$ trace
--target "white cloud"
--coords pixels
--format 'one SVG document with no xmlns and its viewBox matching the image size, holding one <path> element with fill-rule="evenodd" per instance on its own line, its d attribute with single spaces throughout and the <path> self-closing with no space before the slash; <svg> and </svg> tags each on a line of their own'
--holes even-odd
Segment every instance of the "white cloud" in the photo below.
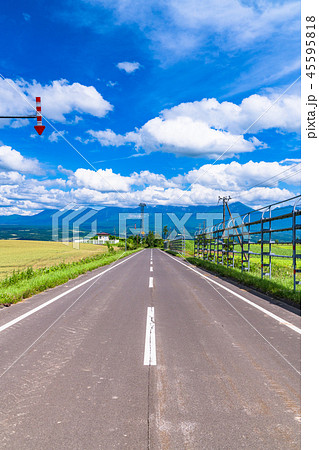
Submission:
<svg viewBox="0 0 319 450">
<path fill-rule="evenodd" d="M 134 72 L 140 68 L 141 67 L 140 63 L 136 62 L 121 62 L 117 64 L 117 66 L 120 70 L 124 70 L 125 72 L 129 74 Z"/>
<path fill-rule="evenodd" d="M 110 0 L 84 0 L 94 4 L 102 5 L 113 12 L 118 24 L 137 25 L 150 41 L 154 52 L 158 58 L 165 62 L 185 57 L 193 57 L 197 54 L 196 50 L 203 48 L 209 43 L 209 48 L 218 47 L 228 52 L 244 49 L 259 41 L 264 41 L 271 36 L 273 40 L 280 34 L 295 36 L 300 28 L 300 3 L 296 1 L 258 1 L 243 2 L 239 0 L 207 0 L 203 3 L 196 0 L 124 0 L 117 2 Z"/>
<path fill-rule="evenodd" d="M 284 160 L 280 161 L 280 164 L 287 163 L 300 163 L 301 161 L 301 159 L 299 158 L 285 158 Z"/>
<path fill-rule="evenodd" d="M 141 128 L 123 135 L 117 134 L 113 130 L 97 131 L 90 130 L 87 132 L 103 146 L 121 146 L 127 144 L 135 144 L 136 149 L 142 149 L 146 152 L 159 151 L 173 153 L 181 155 L 215 158 L 226 152 L 225 159 L 243 152 L 251 152 L 260 147 L 264 148 L 268 146 L 253 136 L 249 138 L 245 137 L 269 129 L 275 129 L 285 132 L 298 132 L 300 128 L 300 97 L 296 95 L 285 95 L 281 97 L 276 91 L 269 91 L 267 95 L 252 95 L 244 100 L 238 105 L 231 102 L 219 102 L 214 98 L 180 104 L 172 108 L 163 110 L 160 115 L 146 122 Z"/>
<path fill-rule="evenodd" d="M 125 192 L 106 192 L 86 187 L 74 188 L 69 191 L 65 191 L 61 189 L 50 189 L 49 186 L 42 186 L 29 180 L 24 186 L 12 185 L 0 186 L 0 207 L 7 207 L 7 214 L 12 213 L 24 214 L 41 210 L 45 208 L 60 208 L 71 202 L 76 202 L 82 205 L 119 206 L 123 207 L 128 206 L 136 206 L 142 201 L 149 205 L 168 205 L 172 206 L 177 205 L 185 206 L 196 205 L 217 205 L 218 197 L 224 195 L 225 191 L 205 186 L 199 184 L 195 184 L 187 191 L 177 187 L 172 187 L 166 188 L 158 186 L 147 186 L 141 190 L 132 190 Z M 264 206 L 273 202 L 286 199 L 295 195 L 294 193 L 287 189 L 260 187 L 240 192 L 240 201 L 252 207 L 257 207 Z M 236 194 L 228 190 L 225 192 L 229 194 L 236 200 Z"/>
<path fill-rule="evenodd" d="M 58 167 L 57 168 L 59 172 L 69 177 L 72 177 L 73 175 L 73 171 L 68 169 L 65 169 L 62 165 L 58 165 Z"/>
<path fill-rule="evenodd" d="M 48 140 L 51 142 L 58 142 L 58 140 L 62 138 L 63 135 L 64 137 L 67 132 L 65 131 L 61 131 L 57 132 L 58 131 L 54 131 L 49 135 Z"/>
<path fill-rule="evenodd" d="M 240 201 L 245 204 L 246 204 L 255 208 L 260 208 L 275 202 L 279 202 L 295 196 L 295 194 L 287 189 L 274 188 L 260 187 L 256 187 L 247 191 L 243 191 L 241 194 Z"/>
<path fill-rule="evenodd" d="M 150 172 L 148 170 L 142 171 L 139 173 L 135 172 L 129 176 L 132 181 L 132 185 L 139 186 L 143 186 L 148 185 L 155 186 L 163 188 L 171 187 L 175 187 L 177 186 L 175 182 L 171 180 L 167 180 L 165 176 L 162 174 L 157 174 Z"/>
<path fill-rule="evenodd" d="M 65 115 L 75 112 L 90 114 L 97 117 L 103 117 L 114 108 L 108 101 L 104 99 L 98 91 L 92 86 L 85 86 L 78 83 L 71 84 L 66 80 L 56 80 L 48 85 L 42 85 L 35 80 L 31 83 L 21 79 L 15 81 L 8 79 L 4 80 L 0 78 L 0 115 L 30 115 L 34 114 L 35 102 L 35 97 L 40 95 L 42 103 L 42 114 L 49 119 L 62 122 L 66 121 Z M 1 124 L 6 124 L 6 121 Z"/>
<path fill-rule="evenodd" d="M 24 173 L 37 174 L 41 174 L 42 170 L 39 163 L 37 159 L 26 158 L 19 152 L 11 148 L 13 147 L 2 145 L 4 146 L 0 146 L 0 167 L 12 171 L 16 171 Z"/>
<path fill-rule="evenodd" d="M 15 214 L 16 214 L 24 216 L 31 216 L 35 214 L 39 213 L 43 210 L 42 209 L 36 210 L 38 209 L 24 209 L 24 207 L 19 206 L 21 207 L 13 206 L 5 207 L 1 206 L 0 209 L 0 215 L 3 216 L 9 216 Z M 1 204 L 1 196 L 0 198 L 0 206 Z"/>
<path fill-rule="evenodd" d="M 159 117 L 151 120 L 144 125 L 140 131 L 140 136 L 143 143 L 143 147 L 146 151 L 155 150 L 159 150 L 172 153 L 193 156 L 202 156 L 215 157 L 232 147 L 230 154 L 253 151 L 256 147 L 253 143 L 247 140 L 241 135 L 233 135 L 226 131 L 213 129 L 205 122 L 181 115 L 171 119 L 167 119 Z"/>
<path fill-rule="evenodd" d="M 18 185 L 24 182 L 25 180 L 25 175 L 21 175 L 19 172 L 11 171 L 9 172 L 0 172 L 0 184 L 3 185 Z"/>
<path fill-rule="evenodd" d="M 126 192 L 120 194 L 116 192 L 102 192 L 87 188 L 76 189 L 72 194 L 78 203 L 87 204 L 125 206 L 136 206 L 142 201 L 149 205 L 168 205 L 172 206 L 177 205 L 181 206 L 200 205 L 216 205 L 219 197 L 226 193 L 222 190 L 218 190 L 196 184 L 187 191 L 180 188 L 165 188 L 158 186 L 147 186 L 142 190 Z M 287 199 L 295 194 L 287 189 L 259 187 L 246 191 L 242 191 L 240 199 L 241 202 L 253 207 L 264 206 L 273 202 Z M 231 190 L 226 192 L 231 194 Z"/>
<path fill-rule="evenodd" d="M 169 179 L 162 174 L 148 171 L 134 172 L 129 176 L 125 176 L 108 169 L 96 171 L 80 168 L 75 173 L 60 166 L 57 168 L 63 178 L 46 178 L 42 180 L 29 177 L 13 170 L 0 172 L 0 208 L 6 208 L 6 214 L 17 212 L 25 214 L 31 210 L 35 212 L 45 208 L 60 208 L 71 202 L 86 205 L 93 205 L 136 206 L 142 201 L 150 205 L 213 205 L 217 203 L 219 196 L 230 195 L 233 199 L 254 207 L 264 206 L 272 202 L 286 199 L 295 195 L 290 189 L 291 185 L 299 186 L 300 180 L 299 169 L 292 164 L 282 164 L 275 162 L 250 162 L 243 164 L 234 161 L 228 164 L 206 165 Z M 268 178 L 275 177 L 280 174 L 279 179 L 289 176 L 285 187 L 277 182 L 278 178 L 261 183 Z"/>
<path fill-rule="evenodd" d="M 227 191 L 237 192 L 259 183 L 262 187 L 272 186 L 277 187 L 281 179 L 284 183 L 286 176 L 288 185 L 300 185 L 301 180 L 300 175 L 300 166 L 290 165 L 282 165 L 277 162 L 256 162 L 250 161 L 244 164 L 233 161 L 229 164 L 216 164 L 218 165 L 207 164 L 202 166 L 198 169 L 194 169 L 183 175 L 179 175 L 171 180 L 179 185 L 185 185 L 194 183 L 213 188 Z"/>
<path fill-rule="evenodd" d="M 103 192 L 107 192 L 118 191 L 116 192 L 128 191 L 133 181 L 128 177 L 122 176 L 113 172 L 112 169 L 106 169 L 104 170 L 100 169 L 95 172 L 95 171 L 87 169 L 77 169 L 73 176 L 74 183 L 79 187 L 84 187 L 92 189 Z"/>
<path fill-rule="evenodd" d="M 280 98 L 280 92 L 273 91 L 265 95 L 259 95 L 255 94 L 243 99 L 240 105 L 227 101 L 220 103 L 214 98 L 206 99 L 199 101 L 184 103 L 170 109 L 162 111 L 161 115 L 168 121 L 180 116 L 187 117 L 205 122 L 209 126 L 218 129 L 226 130 L 232 133 L 239 134 L 244 133 L 250 126 L 249 133 L 257 133 L 263 130 L 273 128 L 280 129 L 288 132 L 293 131 L 298 132 L 300 129 L 300 123 L 301 119 L 300 114 L 300 96 L 286 94 Z"/>
<path fill-rule="evenodd" d="M 107 130 L 103 131 L 97 131 L 89 130 L 88 133 L 94 138 L 99 141 L 102 146 L 118 146 L 123 145 L 126 143 L 126 139 L 124 136 L 118 135 L 108 128 Z M 87 143 L 91 141 L 89 140 L 84 140 L 80 138 L 76 139 L 79 140 L 83 143 Z"/>
<path fill-rule="evenodd" d="M 108 87 L 112 87 L 110 88 L 117 86 L 118 84 L 118 82 L 114 82 L 110 80 L 106 83 L 107 88 Z"/>
<path fill-rule="evenodd" d="M 139 130 L 122 135 L 118 135 L 111 130 L 101 131 L 97 131 L 89 130 L 89 134 L 94 138 L 99 141 L 102 146 L 120 146 L 133 143 L 137 149 L 142 149 L 147 153 L 155 151 L 159 151 L 194 157 L 199 157 L 206 156 L 210 158 L 218 157 L 223 152 L 231 148 L 231 151 L 227 153 L 227 157 L 233 156 L 235 153 L 250 152 L 263 145 L 258 139 L 246 140 L 242 135 L 233 135 L 226 131 L 221 131 L 210 128 L 206 123 L 193 120 L 187 117 L 178 117 L 172 120 L 168 120 L 158 117 L 149 121 Z"/>
</svg>

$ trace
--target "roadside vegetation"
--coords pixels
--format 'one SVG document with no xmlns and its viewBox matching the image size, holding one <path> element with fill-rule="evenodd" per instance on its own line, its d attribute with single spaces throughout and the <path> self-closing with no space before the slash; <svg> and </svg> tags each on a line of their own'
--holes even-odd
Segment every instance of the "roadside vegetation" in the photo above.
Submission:
<svg viewBox="0 0 319 450">
<path fill-rule="evenodd" d="M 261 279 L 260 255 L 250 255 L 250 271 L 241 272 L 241 255 L 235 255 L 234 268 L 230 267 L 194 257 L 194 241 L 186 241 L 185 259 L 195 265 L 216 274 L 233 280 L 271 296 L 288 302 L 300 307 L 301 303 L 301 293 L 300 284 L 297 288 L 296 293 L 293 289 L 293 274 L 292 259 L 286 258 L 272 258 L 272 276 L 270 280 L 265 277 Z M 292 244 L 278 244 L 272 244 L 272 252 L 278 254 L 291 256 L 292 252 Z M 250 250 L 254 252 L 260 252 L 260 244 L 252 244 Z M 297 247 L 297 253 L 301 253 L 300 244 Z M 170 253 L 179 256 L 176 252 L 168 251 Z M 266 247 L 263 251 L 267 251 Z"/>
<path fill-rule="evenodd" d="M 33 270 L 44 267 L 48 267 L 62 263 L 70 263 L 85 258 L 105 253 L 105 246 L 86 244 L 81 243 L 79 249 L 73 248 L 72 243 L 65 244 L 60 242 L 46 241 L 18 240 L 0 240 L 0 281 L 9 276 L 15 271 L 24 271 L 31 267 Z"/>
<path fill-rule="evenodd" d="M 129 245 L 126 252 L 121 248 L 115 248 L 111 244 L 104 246 L 100 246 L 104 251 L 98 252 L 92 256 L 85 257 L 71 262 L 63 262 L 58 264 L 37 268 L 29 267 L 25 270 L 20 271 L 15 269 L 11 275 L 7 275 L 4 279 L 0 281 L 0 304 L 7 306 L 13 303 L 16 303 L 35 294 L 64 283 L 73 278 L 102 266 L 109 264 L 142 249 L 139 247 Z"/>
</svg>

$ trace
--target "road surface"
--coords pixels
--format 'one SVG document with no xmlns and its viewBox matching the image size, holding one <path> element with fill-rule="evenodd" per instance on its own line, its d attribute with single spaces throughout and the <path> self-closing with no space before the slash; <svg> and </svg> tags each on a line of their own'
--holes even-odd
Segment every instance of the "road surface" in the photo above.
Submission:
<svg viewBox="0 0 319 450">
<path fill-rule="evenodd" d="M 33 297 L 21 303 L 0 310 L 0 448 L 13 449 L 164 449 L 300 449 L 300 317 L 296 309 L 273 303 L 199 269 L 158 249 L 147 249 Z"/>
</svg>

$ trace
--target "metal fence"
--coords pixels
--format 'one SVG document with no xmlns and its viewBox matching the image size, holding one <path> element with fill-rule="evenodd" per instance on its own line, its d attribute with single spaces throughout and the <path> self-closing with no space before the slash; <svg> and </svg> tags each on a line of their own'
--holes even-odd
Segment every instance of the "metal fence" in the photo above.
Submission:
<svg viewBox="0 0 319 450">
<path fill-rule="evenodd" d="M 185 253 L 185 236 L 183 235 L 177 235 L 175 238 L 170 240 L 164 241 L 164 249 L 168 249 L 179 253 L 184 255 Z"/>
<path fill-rule="evenodd" d="M 292 264 L 293 287 L 295 291 L 300 282 L 301 272 L 301 254 L 300 250 L 301 238 L 301 196 L 296 196 L 282 202 L 278 202 L 240 216 L 235 217 L 231 215 L 227 222 L 222 222 L 213 227 L 200 230 L 195 233 L 194 248 L 194 256 L 230 267 L 240 266 L 242 272 L 251 270 L 252 256 L 256 261 L 256 255 L 259 259 L 261 278 L 267 277 L 271 280 L 272 274 L 272 263 L 275 258 L 290 259 Z M 287 244 L 288 254 L 279 254 L 272 251 L 274 244 Z"/>
</svg>

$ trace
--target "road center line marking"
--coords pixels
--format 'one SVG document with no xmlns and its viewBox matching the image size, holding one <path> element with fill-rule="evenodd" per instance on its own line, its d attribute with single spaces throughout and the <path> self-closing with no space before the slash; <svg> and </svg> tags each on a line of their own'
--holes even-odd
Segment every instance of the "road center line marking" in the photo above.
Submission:
<svg viewBox="0 0 319 450">
<path fill-rule="evenodd" d="M 150 272 L 153 272 L 153 267 L 151 265 L 150 270 Z"/>
<path fill-rule="evenodd" d="M 149 288 L 153 288 L 153 277 L 149 277 Z"/>
<path fill-rule="evenodd" d="M 217 282 L 211 278 L 206 276 L 200 272 L 180 261 L 165 253 L 170 258 L 196 273 L 205 279 L 230 293 L 243 301 L 259 310 L 265 314 L 271 317 L 276 320 L 281 324 L 286 326 L 296 332 L 301 334 L 301 329 L 283 319 L 260 306 L 228 288 L 225 286 Z"/>
<path fill-rule="evenodd" d="M 154 307 L 148 307 L 147 310 L 146 331 L 145 340 L 144 361 L 144 365 L 150 366 L 151 365 L 156 365 L 156 352 L 155 329 Z"/>
<path fill-rule="evenodd" d="M 138 252 L 133 255 L 129 257 L 122 260 L 122 261 L 115 265 L 98 274 L 79 284 L 48 301 L 37 307 L 20 316 L 5 324 L 0 327 L 0 332 L 1 332 L 8 328 L 12 326 L 29 316 L 35 313 L 45 307 L 58 300 L 68 294 L 90 282 L 95 279 L 103 275 L 107 272 L 117 267 L 135 256 L 141 252 Z"/>
</svg>

